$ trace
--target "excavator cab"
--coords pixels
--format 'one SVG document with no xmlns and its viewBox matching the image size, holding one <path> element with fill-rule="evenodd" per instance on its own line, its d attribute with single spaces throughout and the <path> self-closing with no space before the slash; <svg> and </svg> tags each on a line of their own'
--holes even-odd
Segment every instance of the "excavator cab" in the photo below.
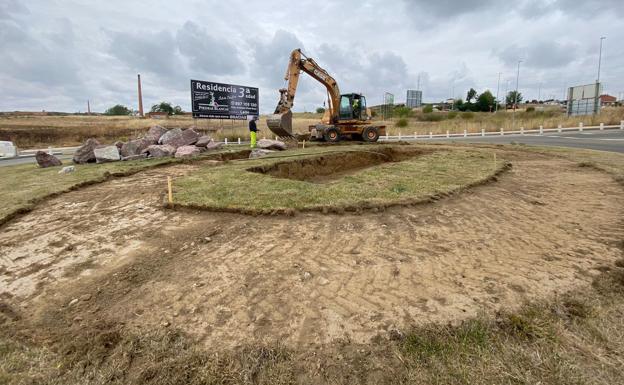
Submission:
<svg viewBox="0 0 624 385">
<path fill-rule="evenodd" d="M 366 107 L 366 100 L 364 96 L 360 94 L 350 93 L 352 94 L 345 94 L 341 95 L 339 109 L 339 120 L 367 120 Z"/>
</svg>

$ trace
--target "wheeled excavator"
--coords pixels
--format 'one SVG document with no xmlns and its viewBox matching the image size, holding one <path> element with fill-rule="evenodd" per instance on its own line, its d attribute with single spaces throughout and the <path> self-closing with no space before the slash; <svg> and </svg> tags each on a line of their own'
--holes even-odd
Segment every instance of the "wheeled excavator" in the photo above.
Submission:
<svg viewBox="0 0 624 385">
<path fill-rule="evenodd" d="M 366 98 L 361 94 L 355 93 L 341 94 L 337 82 L 327 71 L 322 68 L 311 58 L 306 57 L 299 49 L 294 49 L 291 54 L 285 77 L 287 88 L 280 89 L 280 98 L 274 114 L 268 116 L 267 123 L 269 129 L 276 135 L 283 138 L 293 137 L 292 126 L 292 109 L 299 79 L 300 73 L 304 72 L 325 86 L 328 94 L 328 106 L 320 123 L 308 127 L 312 139 L 330 142 L 337 142 L 343 138 L 349 138 L 353 140 L 362 140 L 368 142 L 376 142 L 380 135 L 385 135 L 385 126 L 372 124 L 370 110 L 366 106 Z"/>
</svg>

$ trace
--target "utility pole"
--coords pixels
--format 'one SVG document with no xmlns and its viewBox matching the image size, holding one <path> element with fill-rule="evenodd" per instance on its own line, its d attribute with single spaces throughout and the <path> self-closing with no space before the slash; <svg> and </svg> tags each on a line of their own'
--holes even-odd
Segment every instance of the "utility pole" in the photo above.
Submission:
<svg viewBox="0 0 624 385">
<path fill-rule="evenodd" d="M 497 112 L 499 101 L 499 91 L 501 75 L 503 73 L 499 72 L 498 75 L 497 88 L 496 95 L 495 112 Z"/>
<path fill-rule="evenodd" d="M 142 91 L 140 74 L 137 75 L 138 79 L 138 99 L 139 115 L 140 117 L 144 117 L 143 104 L 142 95 Z"/>
<path fill-rule="evenodd" d="M 538 103 L 539 103 L 541 96 L 541 87 L 542 83 L 540 81 L 538 88 L 538 99 L 537 97 Z"/>
<path fill-rule="evenodd" d="M 514 98 L 514 102 L 512 116 L 512 130 L 515 129 L 515 113 L 517 105 L 518 99 L 519 78 L 520 64 L 523 60 L 518 60 L 517 69 L 516 86 Z"/>
<path fill-rule="evenodd" d="M 90 105 L 90 101 L 88 99 L 87 102 L 87 114 L 90 115 L 91 115 Z"/>
</svg>

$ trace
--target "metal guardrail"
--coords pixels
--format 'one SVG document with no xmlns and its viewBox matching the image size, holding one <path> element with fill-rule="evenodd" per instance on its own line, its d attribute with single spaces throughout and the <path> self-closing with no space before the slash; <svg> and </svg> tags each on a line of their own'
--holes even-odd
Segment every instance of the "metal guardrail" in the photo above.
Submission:
<svg viewBox="0 0 624 385">
<path fill-rule="evenodd" d="M 414 135 L 403 135 L 401 134 L 392 136 L 386 135 L 379 138 L 380 141 L 414 140 L 441 139 L 477 137 L 483 137 L 502 136 L 534 134 L 543 135 L 544 133 L 581 132 L 585 130 L 596 130 L 615 129 L 624 130 L 624 120 L 618 125 L 605 125 L 602 123 L 597 126 L 584 126 L 582 122 L 576 127 L 563 127 L 560 125 L 556 128 L 543 128 L 526 130 L 523 127 L 518 130 L 506 131 L 502 128 L 498 131 L 486 131 L 482 129 L 481 132 L 468 132 L 465 129 L 463 133 L 451 133 L 448 131 L 444 134 L 434 134 L 432 133 L 421 135 L 414 133 Z"/>
</svg>

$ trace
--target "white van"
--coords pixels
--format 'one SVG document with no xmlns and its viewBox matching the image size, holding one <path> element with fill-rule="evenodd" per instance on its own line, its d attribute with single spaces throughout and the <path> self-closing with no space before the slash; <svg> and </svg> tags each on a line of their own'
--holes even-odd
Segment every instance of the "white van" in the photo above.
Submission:
<svg viewBox="0 0 624 385">
<path fill-rule="evenodd" d="M 14 142 L 6 141 L 0 141 L 0 158 L 10 158 L 17 157 L 18 155 L 17 147 L 12 143 Z"/>
</svg>

